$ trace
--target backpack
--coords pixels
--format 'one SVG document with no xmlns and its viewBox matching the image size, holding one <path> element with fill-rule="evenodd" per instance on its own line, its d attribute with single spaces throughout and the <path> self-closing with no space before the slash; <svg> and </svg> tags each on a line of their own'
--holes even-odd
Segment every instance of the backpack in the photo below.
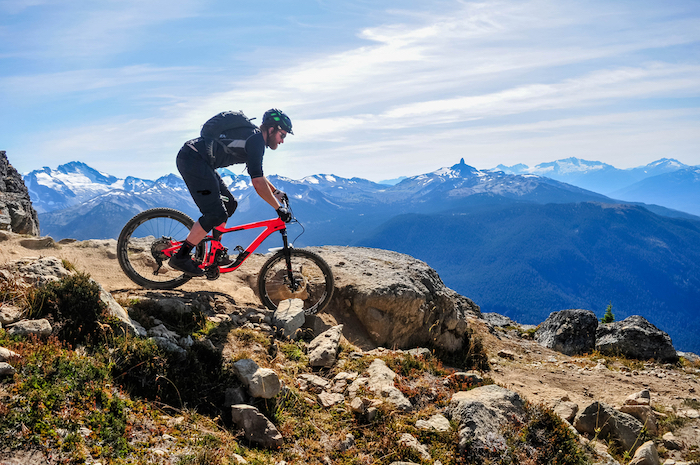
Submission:
<svg viewBox="0 0 700 465">
<path fill-rule="evenodd" d="M 209 163 L 213 168 L 214 164 L 213 145 L 215 141 L 221 145 L 224 150 L 228 152 L 228 147 L 218 139 L 226 139 L 228 131 L 244 128 L 248 128 L 257 129 L 250 119 L 245 116 L 242 111 L 235 112 L 233 111 L 224 111 L 209 119 L 203 126 L 200 133 L 201 137 L 206 141 L 207 153 Z"/>
</svg>

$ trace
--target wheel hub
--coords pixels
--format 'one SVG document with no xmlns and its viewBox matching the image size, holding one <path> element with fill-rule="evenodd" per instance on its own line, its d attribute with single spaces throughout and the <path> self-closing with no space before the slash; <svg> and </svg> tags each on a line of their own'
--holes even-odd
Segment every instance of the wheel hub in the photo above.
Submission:
<svg viewBox="0 0 700 465">
<path fill-rule="evenodd" d="M 162 251 L 168 248 L 172 247 L 172 239 L 168 237 L 162 237 L 152 243 L 151 248 L 151 253 L 154 259 L 160 264 L 169 257 Z"/>
</svg>

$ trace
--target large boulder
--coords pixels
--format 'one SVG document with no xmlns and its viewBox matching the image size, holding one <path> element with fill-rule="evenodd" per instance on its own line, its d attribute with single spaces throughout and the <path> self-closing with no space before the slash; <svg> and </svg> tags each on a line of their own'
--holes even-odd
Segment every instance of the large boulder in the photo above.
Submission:
<svg viewBox="0 0 700 465">
<path fill-rule="evenodd" d="M 540 326 L 535 335 L 537 342 L 541 345 L 568 355 L 582 354 L 593 351 L 596 341 L 596 330 L 598 326 L 598 319 L 591 310 L 571 309 L 551 313 L 547 319 Z"/>
<path fill-rule="evenodd" d="M 488 385 L 467 391 L 461 391 L 453 394 L 451 401 L 446 410 L 446 416 L 459 425 L 459 448 L 464 451 L 468 446 L 477 454 L 497 450 L 506 450 L 506 440 L 502 433 L 504 427 L 510 423 L 522 420 L 525 414 L 524 407 L 524 402 L 517 393 L 496 385 Z"/>
<path fill-rule="evenodd" d="M 256 408 L 252 406 L 243 404 L 240 404 L 231 406 L 232 417 L 232 421 L 236 426 L 244 431 L 245 438 L 264 447 L 272 449 L 276 449 L 282 446 L 284 442 L 283 437 L 274 425 Z"/>
<path fill-rule="evenodd" d="M 578 432 L 587 434 L 591 436 L 596 436 L 600 439 L 604 440 L 610 438 L 618 442 L 626 452 L 633 454 L 642 443 L 641 441 L 643 425 L 637 419 L 630 415 L 616 410 L 605 403 L 594 401 L 576 415 L 573 425 Z"/>
<path fill-rule="evenodd" d="M 331 267 L 335 278 L 335 291 L 330 308 L 340 314 L 353 315 L 375 345 L 394 348 L 410 348 L 424 346 L 429 343 L 449 351 L 458 351 L 464 347 L 468 332 L 467 317 L 479 318 L 480 308 L 467 298 L 446 287 L 436 272 L 425 263 L 407 255 L 385 250 L 368 248 L 329 246 L 311 249 L 324 258 Z M 345 325 L 349 328 L 357 325 Z"/>
<path fill-rule="evenodd" d="M 36 236 L 39 235 L 39 222 L 37 213 L 32 206 L 31 200 L 27 189 L 21 176 L 9 162 L 5 151 L 0 151 L 0 230 L 5 230 L 20 234 L 24 234 Z"/>
<path fill-rule="evenodd" d="M 653 359 L 666 362 L 674 362 L 679 359 L 673 345 L 670 336 L 656 327 L 641 316 L 633 315 L 621 321 L 600 325 L 597 330 L 595 348 L 603 354 L 620 355 L 630 358 L 645 360 Z"/>
</svg>

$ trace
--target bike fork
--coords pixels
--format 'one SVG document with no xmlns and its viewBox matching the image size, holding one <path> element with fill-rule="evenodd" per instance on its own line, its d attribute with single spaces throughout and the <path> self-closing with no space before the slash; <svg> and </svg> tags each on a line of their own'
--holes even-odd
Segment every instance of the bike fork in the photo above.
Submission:
<svg viewBox="0 0 700 465">
<path fill-rule="evenodd" d="M 283 241 L 283 253 L 284 253 L 287 271 L 287 278 L 289 282 L 291 290 L 295 293 L 299 287 L 299 285 L 296 281 L 293 274 L 291 259 L 291 249 L 288 243 L 287 231 L 286 228 L 280 231 L 282 235 Z"/>
</svg>

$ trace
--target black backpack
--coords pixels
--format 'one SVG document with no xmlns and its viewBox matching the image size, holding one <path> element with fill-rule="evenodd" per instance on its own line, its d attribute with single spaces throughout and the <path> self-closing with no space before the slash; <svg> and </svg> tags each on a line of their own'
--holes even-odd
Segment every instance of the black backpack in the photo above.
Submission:
<svg viewBox="0 0 700 465">
<path fill-rule="evenodd" d="M 257 129 L 250 119 L 245 116 L 242 111 L 235 112 L 233 111 L 224 111 L 209 119 L 203 126 L 200 133 L 201 137 L 205 140 L 207 149 L 207 154 L 210 165 L 214 166 L 213 145 L 215 141 L 221 145 L 224 150 L 228 152 L 228 147 L 218 139 L 227 139 L 227 133 L 230 131 L 245 128 Z"/>
</svg>

